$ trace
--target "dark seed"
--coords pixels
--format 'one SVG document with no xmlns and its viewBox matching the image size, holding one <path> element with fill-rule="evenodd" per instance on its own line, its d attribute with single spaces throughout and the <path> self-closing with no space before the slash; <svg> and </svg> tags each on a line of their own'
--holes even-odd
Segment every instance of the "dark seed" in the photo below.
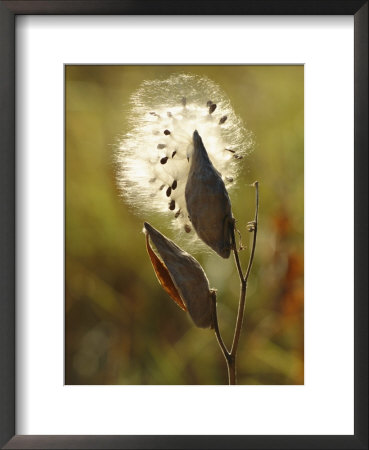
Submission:
<svg viewBox="0 0 369 450">
<path fill-rule="evenodd" d="M 175 150 L 172 154 L 172 159 L 174 157 L 177 152 Z"/>
<path fill-rule="evenodd" d="M 169 197 L 170 197 L 172 189 L 173 188 L 169 187 L 168 188 L 166 191 L 166 196 Z"/>
<path fill-rule="evenodd" d="M 220 121 L 219 119 L 219 124 L 223 124 L 227 119 L 227 118 L 226 114 L 225 116 L 221 117 Z"/>
<path fill-rule="evenodd" d="M 161 157 L 160 163 L 162 164 L 166 164 L 167 160 L 168 162 L 168 157 L 163 157 L 162 159 Z"/>
<path fill-rule="evenodd" d="M 171 210 L 174 210 L 175 208 L 175 201 L 173 200 L 172 199 L 169 205 L 169 209 Z"/>
<path fill-rule="evenodd" d="M 243 159 L 243 156 L 241 155 L 235 154 L 232 156 L 236 159 Z"/>
<path fill-rule="evenodd" d="M 162 149 L 166 147 L 166 145 L 164 144 L 158 144 L 157 147 L 157 149 Z"/>
<path fill-rule="evenodd" d="M 160 191 L 164 189 L 163 188 L 165 187 L 165 184 L 162 184 L 159 189 Z"/>
<path fill-rule="evenodd" d="M 233 178 L 231 177 L 225 177 L 226 179 L 226 181 L 231 182 L 233 182 Z"/>
<path fill-rule="evenodd" d="M 152 183 L 156 181 L 156 180 L 155 176 L 153 179 L 152 177 L 149 181 L 149 183 Z"/>
<path fill-rule="evenodd" d="M 213 102 L 209 100 L 206 104 L 207 107 L 210 107 L 213 103 Z"/>
<path fill-rule="evenodd" d="M 212 103 L 209 107 L 209 114 L 212 114 L 215 110 L 217 106 L 216 104 Z"/>
<path fill-rule="evenodd" d="M 187 223 L 184 227 L 185 232 L 188 233 L 191 231 L 191 228 Z"/>
<path fill-rule="evenodd" d="M 172 133 L 167 129 L 165 130 L 164 131 L 164 135 L 169 135 Z"/>
<path fill-rule="evenodd" d="M 180 213 L 180 208 L 176 213 L 174 217 L 177 218 L 179 217 Z"/>
<path fill-rule="evenodd" d="M 186 97 L 183 97 L 181 101 L 182 105 L 185 106 L 186 106 L 186 102 L 187 103 Z"/>
<path fill-rule="evenodd" d="M 174 191 L 177 187 L 177 180 L 174 180 L 172 184 L 172 188 Z"/>
<path fill-rule="evenodd" d="M 231 152 L 231 153 L 235 153 L 235 150 L 230 149 L 226 148 L 225 150 Z"/>
</svg>

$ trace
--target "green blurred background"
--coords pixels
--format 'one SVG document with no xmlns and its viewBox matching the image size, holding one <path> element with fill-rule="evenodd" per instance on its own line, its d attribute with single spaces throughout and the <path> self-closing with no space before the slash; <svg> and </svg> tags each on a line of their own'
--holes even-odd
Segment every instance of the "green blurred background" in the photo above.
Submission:
<svg viewBox="0 0 369 450">
<path fill-rule="evenodd" d="M 220 85 L 229 97 L 236 113 L 242 117 L 247 128 L 254 133 L 254 151 L 242 161 L 243 167 L 237 186 L 231 193 L 232 206 L 247 249 L 241 253 L 242 262 L 246 265 L 251 235 L 246 230 L 246 223 L 254 217 L 254 189 L 249 185 L 257 179 L 260 185 L 260 208 L 258 237 L 255 260 L 249 281 L 244 324 L 238 352 L 238 383 L 255 385 L 304 384 L 304 203 L 304 66 L 76 66 L 65 67 L 66 99 L 66 227 L 65 384 L 227 384 L 226 364 L 212 331 L 197 328 L 159 286 L 146 253 L 141 217 L 137 217 L 120 196 L 115 179 L 114 151 L 120 139 L 128 129 L 129 97 L 145 79 L 164 78 L 178 71 L 207 76 Z M 213 287 L 217 289 L 219 323 L 226 343 L 230 344 L 233 334 L 239 291 L 239 282 L 232 258 L 226 262 L 216 255 L 187 249 L 200 261 Z M 169 237 L 175 236 L 164 219 L 153 224 Z"/>
</svg>

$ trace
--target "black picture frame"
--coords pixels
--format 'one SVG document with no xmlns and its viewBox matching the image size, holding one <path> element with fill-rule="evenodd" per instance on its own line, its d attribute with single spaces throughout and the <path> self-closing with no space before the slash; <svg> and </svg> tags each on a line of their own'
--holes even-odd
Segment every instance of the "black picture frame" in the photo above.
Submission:
<svg viewBox="0 0 369 450">
<path fill-rule="evenodd" d="M 169 449 L 240 449 L 244 448 L 261 449 L 368 449 L 368 231 L 368 17 L 368 2 L 364 0 L 251 0 L 247 1 L 191 0 L 183 1 L 157 0 L 153 2 L 142 0 L 67 0 L 19 1 L 0 1 L 0 213 L 0 419 L 0 445 L 7 449 L 49 449 L 54 448 L 95 449 L 152 449 L 156 448 Z M 15 436 L 15 357 L 16 239 L 16 211 L 15 170 L 16 166 L 15 133 L 15 16 L 29 14 L 90 14 L 121 14 L 125 15 L 138 14 L 156 15 L 160 14 L 263 15 L 354 15 L 355 68 L 354 105 L 355 123 L 354 131 L 355 209 L 355 232 L 354 249 L 355 275 L 354 288 L 355 346 L 354 435 L 344 436 L 249 436 L 135 436 L 131 435 L 115 436 Z"/>
</svg>

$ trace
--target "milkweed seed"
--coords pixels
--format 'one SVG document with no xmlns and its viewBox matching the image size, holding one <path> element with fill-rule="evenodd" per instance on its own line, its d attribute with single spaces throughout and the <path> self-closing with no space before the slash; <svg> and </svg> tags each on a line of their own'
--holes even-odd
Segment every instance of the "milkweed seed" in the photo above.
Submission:
<svg viewBox="0 0 369 450">
<path fill-rule="evenodd" d="M 227 116 L 226 115 L 224 116 L 219 120 L 219 124 L 221 124 L 225 123 L 226 119 L 227 121 Z"/>
<path fill-rule="evenodd" d="M 168 135 L 167 136 L 171 134 L 171 132 L 167 129 L 165 130 L 164 131 L 164 135 Z"/>
<path fill-rule="evenodd" d="M 217 106 L 216 104 L 212 103 L 209 107 L 209 114 L 212 114 L 215 110 Z"/>
<path fill-rule="evenodd" d="M 166 147 L 166 145 L 164 144 L 158 144 L 157 147 L 157 149 L 162 149 Z"/>
<path fill-rule="evenodd" d="M 160 115 L 155 112 L 150 112 L 150 115 L 152 115 L 158 118 L 160 118 Z"/>
<path fill-rule="evenodd" d="M 174 191 L 177 187 L 177 180 L 174 180 L 172 184 L 172 188 Z"/>
<path fill-rule="evenodd" d="M 181 210 L 179 209 L 175 214 L 175 216 L 173 217 L 178 218 L 179 217 Z"/>
<path fill-rule="evenodd" d="M 167 113 L 167 116 L 171 118 L 173 116 L 171 112 L 169 110 Z"/>
<path fill-rule="evenodd" d="M 177 152 L 175 150 L 172 154 L 172 159 L 176 154 Z"/>
<path fill-rule="evenodd" d="M 235 150 L 230 149 L 226 148 L 225 150 L 232 153 L 235 153 Z"/>
<path fill-rule="evenodd" d="M 211 106 L 213 102 L 209 100 L 208 102 L 207 100 L 206 106 L 209 107 Z"/>
<path fill-rule="evenodd" d="M 186 233 L 192 232 L 191 231 L 191 227 L 187 224 L 185 224 L 184 229 Z"/>
<path fill-rule="evenodd" d="M 156 180 L 155 176 L 153 179 L 152 177 L 149 181 L 149 183 L 152 183 L 156 181 Z"/>
<path fill-rule="evenodd" d="M 238 160 L 243 159 L 243 156 L 241 155 L 235 154 L 232 156 L 236 159 L 240 159 Z"/>
<path fill-rule="evenodd" d="M 175 208 L 175 201 L 173 200 L 172 199 L 169 205 L 169 209 L 173 211 Z"/>
<path fill-rule="evenodd" d="M 163 188 L 165 187 L 165 184 L 162 184 L 159 189 L 160 191 L 164 189 Z"/>
<path fill-rule="evenodd" d="M 162 159 L 161 157 L 160 163 L 162 164 L 166 164 L 168 160 L 168 157 L 163 157 Z"/>
<path fill-rule="evenodd" d="M 233 178 L 231 177 L 225 177 L 226 181 L 231 182 L 233 182 Z"/>
<path fill-rule="evenodd" d="M 169 187 L 168 188 L 166 191 L 166 196 L 169 197 L 170 197 L 172 189 L 173 188 Z"/>
</svg>

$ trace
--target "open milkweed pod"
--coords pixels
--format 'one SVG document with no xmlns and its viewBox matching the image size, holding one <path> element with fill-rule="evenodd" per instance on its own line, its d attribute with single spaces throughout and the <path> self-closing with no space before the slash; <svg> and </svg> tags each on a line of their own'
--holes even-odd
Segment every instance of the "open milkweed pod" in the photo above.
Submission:
<svg viewBox="0 0 369 450">
<path fill-rule="evenodd" d="M 193 140 L 194 150 L 191 159 L 191 164 L 185 191 L 185 196 L 188 213 L 193 226 L 198 236 L 210 247 L 223 258 L 228 258 L 232 247 L 232 229 L 234 226 L 234 220 L 232 216 L 231 203 L 224 183 L 219 172 L 215 168 L 209 158 L 201 138 L 196 129 L 193 134 Z"/>
<path fill-rule="evenodd" d="M 200 264 L 189 254 L 180 248 L 170 240 L 163 235 L 149 224 L 145 221 L 144 226 L 146 233 L 146 242 L 149 255 L 158 279 L 163 288 L 182 309 L 187 309 L 195 325 L 201 328 L 212 328 L 212 297 L 216 292 L 210 289 L 207 277 Z M 155 246 L 157 251 L 163 262 L 154 253 L 150 246 L 149 237 Z"/>
<path fill-rule="evenodd" d="M 189 220 L 185 196 L 185 189 L 189 173 L 191 158 L 194 150 L 193 133 L 197 129 L 203 141 L 212 164 L 221 174 L 224 184 L 229 192 L 236 187 L 238 175 L 243 168 L 243 159 L 251 150 L 253 146 L 252 133 L 246 129 L 240 116 L 236 114 L 227 95 L 221 87 L 207 77 L 183 73 L 175 73 L 166 78 L 159 78 L 143 81 L 138 90 L 132 93 L 126 116 L 127 122 L 127 133 L 123 135 L 115 151 L 117 184 L 122 196 L 136 214 L 144 218 L 160 215 L 167 218 L 170 224 L 178 232 L 178 239 L 190 241 L 192 245 L 202 245 L 202 241 Z"/>
</svg>

